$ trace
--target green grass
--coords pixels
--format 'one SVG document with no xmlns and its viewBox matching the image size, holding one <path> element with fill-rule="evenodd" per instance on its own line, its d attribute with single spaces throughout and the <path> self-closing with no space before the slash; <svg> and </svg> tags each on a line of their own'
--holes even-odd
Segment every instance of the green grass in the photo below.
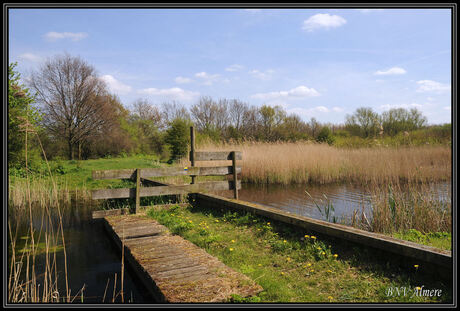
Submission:
<svg viewBox="0 0 460 311">
<path fill-rule="evenodd" d="M 360 302 L 447 302 L 452 301 L 452 291 L 438 282 L 427 278 L 422 271 L 431 267 L 416 267 L 412 264 L 403 268 L 387 261 L 367 249 L 326 240 L 325 238 L 314 236 L 297 228 L 258 217 L 251 214 L 188 206 L 184 207 L 177 206 L 168 210 L 148 209 L 147 214 L 166 226 L 174 233 L 182 236 L 218 258 L 227 265 L 240 272 L 247 275 L 263 287 L 264 291 L 254 297 L 247 299 L 236 296 L 231 301 L 238 302 L 328 302 L 337 303 Z M 444 294 L 440 298 L 412 296 L 415 287 L 423 285 L 427 288 L 441 288 Z M 387 296 L 388 288 L 406 288 L 407 294 Z"/>
<path fill-rule="evenodd" d="M 415 229 L 411 229 L 404 232 L 399 232 L 393 233 L 393 237 L 400 239 L 414 242 L 446 250 L 451 250 L 452 242 L 452 234 L 449 232 L 431 232 L 424 234 L 419 231 Z"/>
</svg>

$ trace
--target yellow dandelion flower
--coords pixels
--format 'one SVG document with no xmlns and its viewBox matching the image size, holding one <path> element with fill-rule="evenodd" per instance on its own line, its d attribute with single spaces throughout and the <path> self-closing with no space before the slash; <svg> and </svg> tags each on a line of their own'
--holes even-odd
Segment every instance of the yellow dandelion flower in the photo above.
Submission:
<svg viewBox="0 0 460 311">
<path fill-rule="evenodd" d="M 327 270 L 328 273 L 332 273 L 332 271 L 331 270 Z"/>
<path fill-rule="evenodd" d="M 314 272 L 314 269 L 311 269 L 310 272 Z"/>
<path fill-rule="evenodd" d="M 318 250 L 321 250 L 321 247 L 317 247 Z"/>
<path fill-rule="evenodd" d="M 189 219 L 189 223 L 192 223 L 194 221 L 190 220 Z"/>
<path fill-rule="evenodd" d="M 291 258 L 289 257 L 287 257 L 287 261 L 291 261 Z"/>
<path fill-rule="evenodd" d="M 259 267 L 263 265 L 259 263 L 258 265 Z"/>
<path fill-rule="evenodd" d="M 283 243 L 287 243 L 287 241 L 285 240 L 283 240 Z"/>
<path fill-rule="evenodd" d="M 308 262 L 307 267 L 309 267 L 313 264 L 309 263 Z"/>
<path fill-rule="evenodd" d="M 218 218 L 217 220 L 216 218 L 215 222 L 219 222 Z"/>
<path fill-rule="evenodd" d="M 333 257 L 336 258 L 338 257 L 338 254 L 334 254 Z"/>
<path fill-rule="evenodd" d="M 307 238 L 311 237 L 308 235 L 303 236 L 306 238 Z"/>
<path fill-rule="evenodd" d="M 270 222 L 267 222 L 267 225 L 270 225 Z"/>
<path fill-rule="evenodd" d="M 328 296 L 329 301 L 332 301 L 333 299 L 333 297 L 332 296 Z"/>
<path fill-rule="evenodd" d="M 281 271 L 281 275 L 284 275 L 286 273 L 282 272 Z"/>
<path fill-rule="evenodd" d="M 316 237 L 315 236 L 311 236 L 311 239 L 316 239 Z"/>
<path fill-rule="evenodd" d="M 322 255 L 325 255 L 325 252 L 321 252 Z"/>
<path fill-rule="evenodd" d="M 232 251 L 235 249 L 231 248 L 228 250 Z"/>
<path fill-rule="evenodd" d="M 232 243 L 235 243 L 235 240 L 231 240 Z"/>
<path fill-rule="evenodd" d="M 421 287 L 417 286 L 416 289 L 417 290 L 421 290 Z"/>
</svg>

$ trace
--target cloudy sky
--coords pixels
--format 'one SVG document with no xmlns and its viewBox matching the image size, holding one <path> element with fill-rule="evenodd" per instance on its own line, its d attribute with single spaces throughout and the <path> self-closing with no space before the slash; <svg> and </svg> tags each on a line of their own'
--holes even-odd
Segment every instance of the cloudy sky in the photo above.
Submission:
<svg viewBox="0 0 460 311">
<path fill-rule="evenodd" d="M 343 123 L 347 114 L 352 114 L 358 107 L 371 107 L 378 112 L 400 107 L 420 109 L 431 124 L 451 122 L 451 9 L 381 9 L 367 10 L 345 9 L 66 9 L 9 9 L 9 62 L 18 62 L 18 70 L 25 78 L 48 58 L 66 52 L 73 56 L 79 56 L 95 67 L 100 76 L 128 109 L 137 98 L 147 98 L 154 104 L 175 100 L 190 106 L 202 96 L 243 100 L 254 105 L 282 105 L 289 113 L 296 113 L 306 120 L 313 117 L 322 122 Z"/>
</svg>

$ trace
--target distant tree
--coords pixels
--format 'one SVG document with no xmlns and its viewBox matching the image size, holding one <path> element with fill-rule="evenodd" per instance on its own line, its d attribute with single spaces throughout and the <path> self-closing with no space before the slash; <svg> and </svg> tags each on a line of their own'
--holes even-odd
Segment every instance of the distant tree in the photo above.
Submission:
<svg viewBox="0 0 460 311">
<path fill-rule="evenodd" d="M 333 138 L 331 129 L 327 126 L 323 126 L 319 132 L 316 138 L 316 141 L 319 142 L 326 142 L 330 145 L 332 145 L 334 141 L 334 138 Z"/>
<path fill-rule="evenodd" d="M 364 108 L 358 108 L 353 115 L 346 115 L 346 127 L 353 135 L 357 135 L 363 137 L 375 136 L 380 130 L 380 126 L 379 115 L 372 110 L 372 108 L 362 107 Z"/>
<path fill-rule="evenodd" d="M 174 101 L 170 102 L 166 102 L 161 105 L 161 114 L 163 122 L 162 121 L 161 128 L 167 128 L 173 120 L 178 119 L 191 120 L 191 117 L 187 109 L 184 105 Z"/>
<path fill-rule="evenodd" d="M 309 122 L 308 124 L 310 129 L 310 132 L 312 137 L 316 137 L 321 126 L 317 120 L 315 119 L 317 118 L 312 117 Z"/>
<path fill-rule="evenodd" d="M 74 159 L 74 147 L 87 139 L 96 131 L 110 122 L 107 118 L 110 107 L 107 103 L 107 94 L 105 83 L 97 77 L 95 69 L 80 58 L 64 54 L 50 59 L 37 71 L 32 73 L 31 84 L 32 88 L 37 92 L 37 99 L 42 105 L 42 109 L 45 114 L 44 125 L 54 136 L 64 139 L 68 146 L 68 159 Z"/>
<path fill-rule="evenodd" d="M 171 155 L 171 160 L 176 160 L 187 155 L 188 148 L 189 142 L 189 135 L 190 127 L 192 124 L 189 120 L 178 118 L 171 122 L 171 124 L 166 133 L 165 142 L 170 145 Z"/>
<path fill-rule="evenodd" d="M 427 121 L 426 117 L 423 116 L 421 112 L 414 108 L 409 111 L 403 108 L 399 108 L 397 109 L 391 109 L 388 111 L 383 112 L 381 117 L 383 132 L 388 135 L 393 136 L 403 131 L 410 131 L 418 129 L 426 125 Z"/>
</svg>

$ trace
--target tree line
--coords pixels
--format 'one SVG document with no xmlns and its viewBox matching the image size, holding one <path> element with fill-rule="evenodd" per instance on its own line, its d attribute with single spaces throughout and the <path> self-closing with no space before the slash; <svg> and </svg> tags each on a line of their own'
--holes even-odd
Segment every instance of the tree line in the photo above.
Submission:
<svg viewBox="0 0 460 311">
<path fill-rule="evenodd" d="M 427 119 L 416 109 L 407 110 L 402 108 L 392 109 L 379 114 L 370 108 L 359 108 L 351 115 L 347 115 L 345 124 L 340 125 L 319 123 L 314 117 L 305 122 L 297 114 L 289 114 L 282 107 L 265 105 L 258 107 L 237 99 L 214 99 L 208 96 L 203 96 L 189 108 L 178 102 L 173 101 L 155 105 L 146 99 L 139 99 L 134 102 L 131 109 L 126 108 L 117 96 L 109 92 L 107 86 L 98 76 L 95 68 L 81 58 L 63 54 L 48 60 L 37 70 L 33 73 L 27 86 L 21 85 L 19 73 L 15 71 L 16 64 L 9 65 L 8 122 L 8 148 L 9 164 L 21 165 L 24 135 L 19 126 L 27 119 L 33 125 L 37 133 L 37 139 L 49 158 L 58 157 L 70 159 L 84 159 L 125 154 L 148 154 L 155 153 L 173 160 L 185 154 L 187 147 L 189 128 L 193 123 L 196 127 L 199 139 L 210 139 L 216 141 L 241 141 L 245 140 L 266 141 L 288 141 L 311 140 L 333 144 L 335 135 L 355 136 L 365 138 L 397 135 L 402 132 L 420 129 L 427 126 Z"/>
</svg>

